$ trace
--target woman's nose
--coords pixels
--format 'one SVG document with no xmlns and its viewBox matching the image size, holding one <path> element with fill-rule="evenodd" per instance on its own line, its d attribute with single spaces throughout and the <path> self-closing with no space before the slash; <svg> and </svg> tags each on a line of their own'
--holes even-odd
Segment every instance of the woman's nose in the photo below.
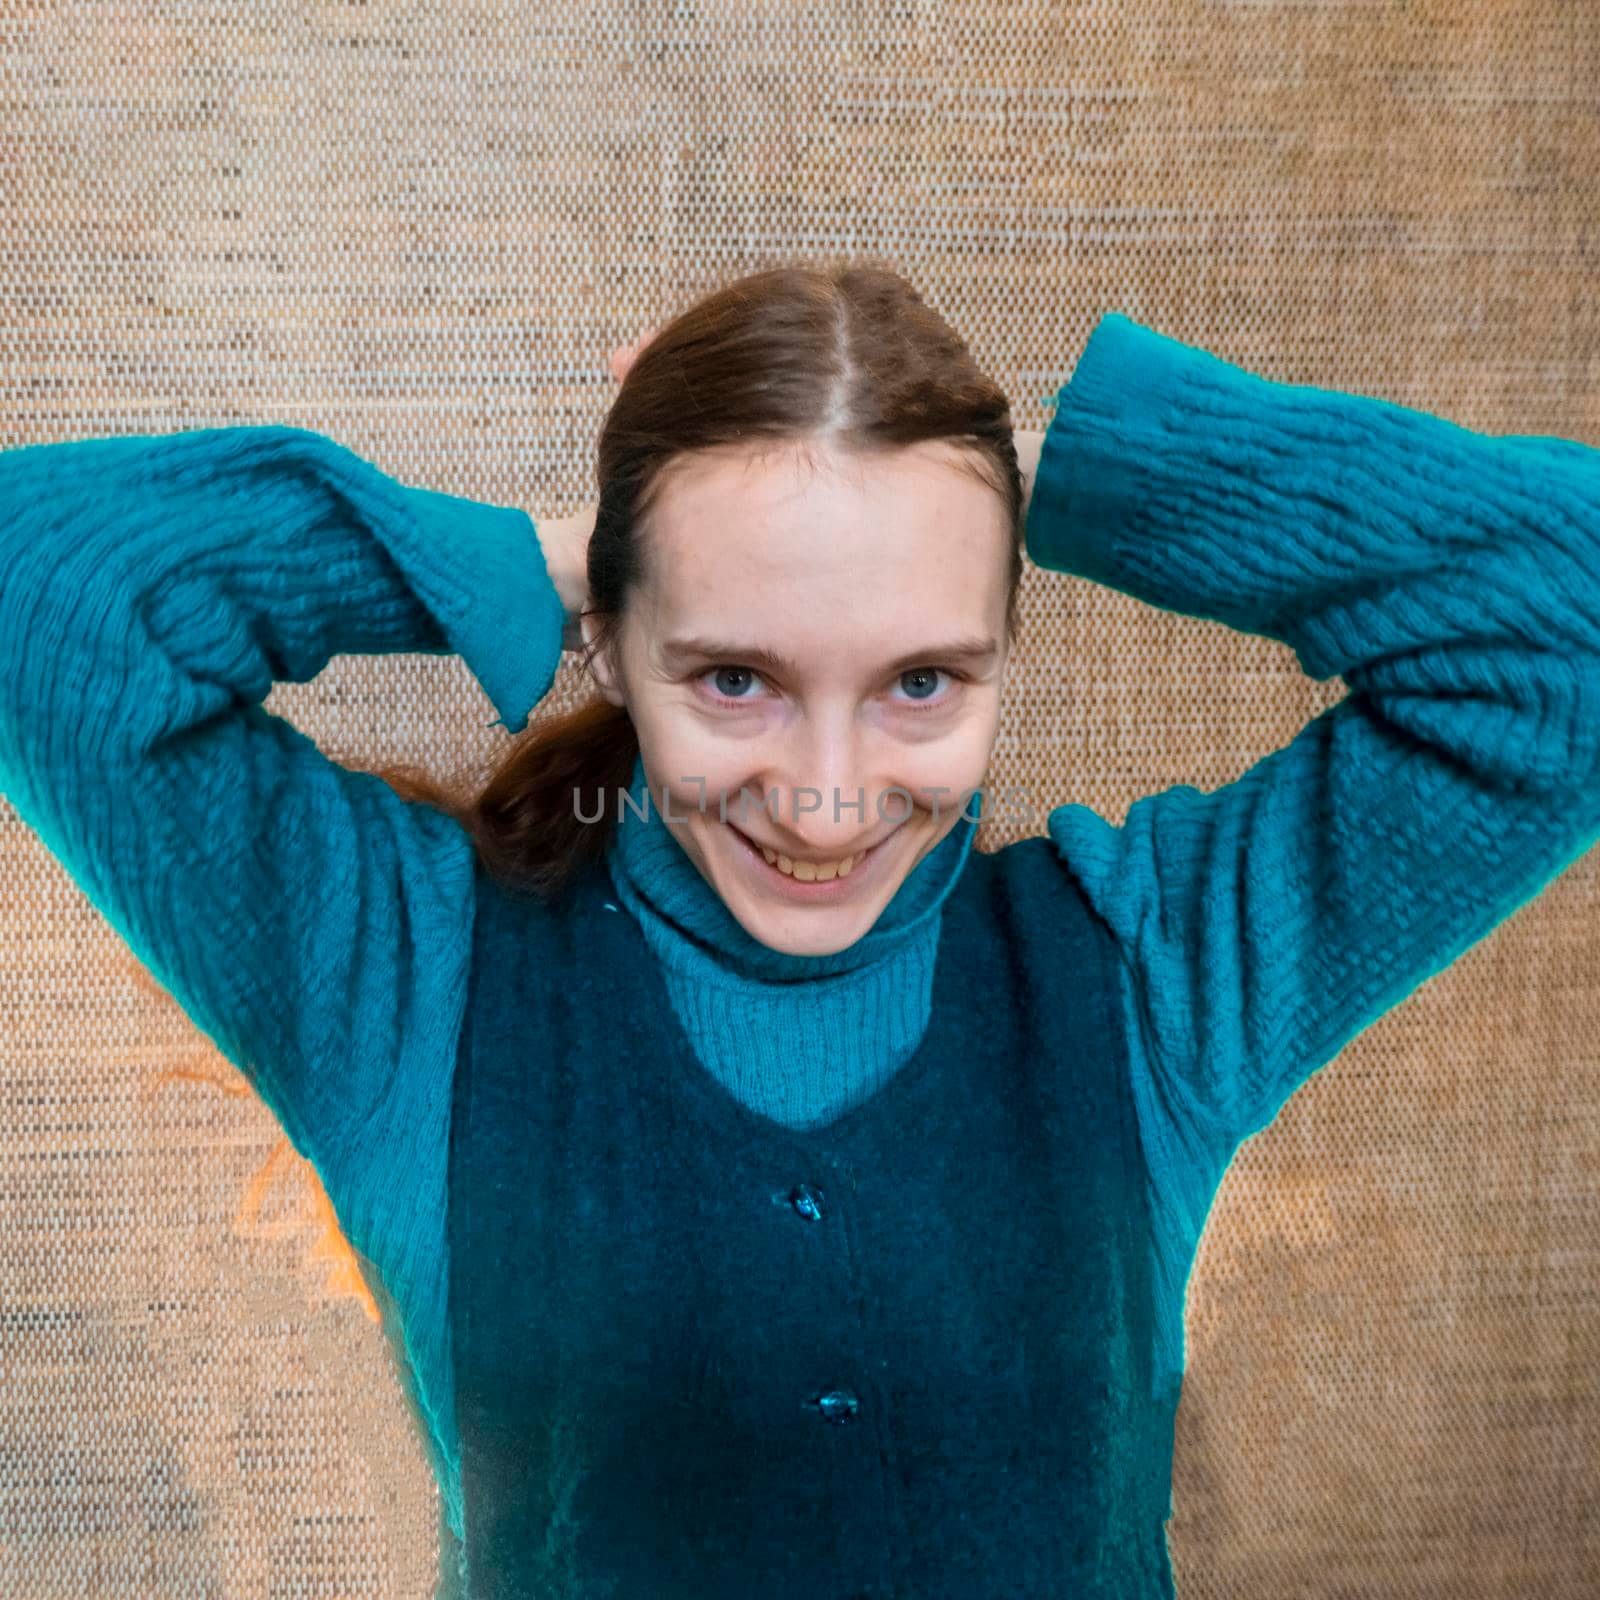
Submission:
<svg viewBox="0 0 1600 1600">
<path fill-rule="evenodd" d="M 822 758 L 787 766 L 781 788 L 781 815 L 778 820 L 796 845 L 810 854 L 825 855 L 859 846 L 864 840 L 875 839 L 913 809 L 910 792 L 865 769 L 858 761 Z"/>
</svg>

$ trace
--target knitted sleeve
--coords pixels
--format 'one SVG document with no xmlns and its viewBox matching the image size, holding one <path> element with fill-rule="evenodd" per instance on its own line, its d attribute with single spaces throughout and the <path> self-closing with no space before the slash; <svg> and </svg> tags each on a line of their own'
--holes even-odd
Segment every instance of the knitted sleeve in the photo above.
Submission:
<svg viewBox="0 0 1600 1600">
<path fill-rule="evenodd" d="M 472 889 L 471 844 L 454 821 L 324 757 L 311 739 L 261 707 L 274 682 L 310 681 L 336 653 L 460 653 L 512 731 L 521 730 L 559 665 L 562 609 L 527 514 L 399 483 L 330 439 L 300 428 L 261 426 L 37 444 L 0 453 L 0 789 L 134 953 L 262 1096 L 333 1196 L 381 1194 L 358 1176 L 392 1158 L 385 1112 L 413 1095 L 441 1101 L 441 1042 L 463 1001 Z"/>
<path fill-rule="evenodd" d="M 1131 1025 L 1144 1055 L 1136 1087 L 1149 1157 L 1191 1246 L 1234 1150 L 1346 1043 L 1525 904 L 1600 835 L 1600 451 L 1559 438 L 1484 435 L 1385 401 L 1265 380 L 1112 313 L 1094 331 L 1046 435 L 1027 523 L 1028 552 L 1038 564 L 1096 580 L 1160 607 L 1285 641 L 1315 679 L 1343 675 L 1347 696 L 1234 782 L 1208 794 L 1185 784 L 1137 800 L 1117 828 L 1080 803 L 1057 806 L 1047 821 L 1061 859 L 1113 931 L 1125 959 Z"/>
</svg>

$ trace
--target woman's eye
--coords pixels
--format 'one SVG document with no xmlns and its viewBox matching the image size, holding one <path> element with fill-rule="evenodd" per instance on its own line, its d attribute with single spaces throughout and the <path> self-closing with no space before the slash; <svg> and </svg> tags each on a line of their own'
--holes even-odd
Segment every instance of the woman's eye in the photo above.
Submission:
<svg viewBox="0 0 1600 1600">
<path fill-rule="evenodd" d="M 913 704 L 924 703 L 932 705 L 942 704 L 949 695 L 939 695 L 936 681 L 941 677 L 952 677 L 943 669 L 930 666 L 911 669 L 901 674 L 900 679 L 902 686 L 910 685 L 910 697 Z"/>
<path fill-rule="evenodd" d="M 951 699 L 951 692 L 939 692 L 939 680 L 943 678 L 953 683 L 959 675 L 947 669 L 930 666 L 907 670 L 899 675 L 899 685 L 908 697 L 900 703 L 914 709 L 940 709 Z M 760 698 L 749 690 L 762 680 L 754 669 L 736 665 L 721 665 L 704 670 L 700 675 L 701 681 L 709 681 L 715 698 L 721 702 L 754 701 Z"/>
<path fill-rule="evenodd" d="M 758 676 L 753 669 L 740 666 L 727 665 L 710 668 L 701 678 L 711 678 L 719 698 L 734 700 L 748 700 L 754 697 L 744 691 L 749 684 L 758 680 Z"/>
</svg>

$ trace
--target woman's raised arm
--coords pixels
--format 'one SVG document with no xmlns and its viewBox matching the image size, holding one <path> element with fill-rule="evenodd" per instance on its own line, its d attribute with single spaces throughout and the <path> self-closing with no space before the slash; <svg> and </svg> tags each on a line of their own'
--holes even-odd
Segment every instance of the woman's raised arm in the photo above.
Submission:
<svg viewBox="0 0 1600 1600">
<path fill-rule="evenodd" d="M 1047 822 L 1062 861 L 1116 933 L 1149 1069 L 1137 1086 L 1153 1164 L 1173 1185 L 1194 1239 L 1236 1145 L 1271 1123 L 1291 1093 L 1356 1035 L 1493 929 L 1600 838 L 1600 452 L 1566 439 L 1480 435 L 1423 412 L 1335 391 L 1270 382 L 1112 313 L 1096 327 L 1044 441 L 1026 532 L 1034 561 L 1096 580 L 1155 605 L 1288 642 L 1313 678 L 1343 677 L 1350 693 L 1236 781 L 1209 794 L 1185 784 L 1137 800 L 1117 828 L 1080 803 L 1057 806 Z"/>
<path fill-rule="evenodd" d="M 28 446 L 0 453 L 0 789 L 141 961 L 257 1089 L 333 1194 L 370 1190 L 340 1166 L 383 1153 L 368 1114 L 398 1100 L 396 1078 L 439 1071 L 439 1061 L 417 1058 L 422 1028 L 460 1011 L 470 942 L 472 849 L 459 825 L 429 807 L 403 802 L 381 778 L 339 767 L 290 724 L 261 707 L 274 682 L 308 681 L 337 653 L 460 653 L 513 733 L 548 689 L 560 659 L 564 609 L 527 513 L 401 484 L 326 436 L 286 426 L 250 426 Z M 448 1101 L 438 1084 L 417 1088 L 433 1103 Z"/>
</svg>

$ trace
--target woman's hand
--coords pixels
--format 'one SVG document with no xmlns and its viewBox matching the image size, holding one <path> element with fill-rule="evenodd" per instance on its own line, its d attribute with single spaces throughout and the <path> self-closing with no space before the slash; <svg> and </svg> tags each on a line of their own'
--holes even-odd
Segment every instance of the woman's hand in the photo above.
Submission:
<svg viewBox="0 0 1600 1600">
<path fill-rule="evenodd" d="M 583 643 L 578 617 L 589 600 L 587 576 L 587 549 L 593 532 L 597 505 L 592 501 L 568 516 L 535 519 L 538 541 L 551 578 L 561 598 L 566 615 L 562 638 L 563 650 L 582 651 Z M 634 344 L 619 347 L 610 354 L 610 371 L 620 383 L 641 351 L 659 331 L 659 326 L 646 332 Z"/>
<path fill-rule="evenodd" d="M 587 551 L 595 520 L 596 504 L 590 503 L 567 517 L 535 518 L 537 538 L 550 577 L 561 599 L 565 615 L 562 636 L 562 650 L 581 651 L 583 645 L 579 615 L 588 602 Z"/>
<path fill-rule="evenodd" d="M 1023 483 L 1023 497 L 1020 526 L 1025 529 L 1027 516 L 1041 451 L 1045 436 L 1043 431 L 1014 430 L 1013 439 Z"/>
<path fill-rule="evenodd" d="M 623 381 L 636 358 L 643 349 L 655 336 L 659 329 L 659 325 L 648 330 L 633 345 L 620 347 L 612 353 L 610 360 L 611 370 L 619 383 Z"/>
</svg>

